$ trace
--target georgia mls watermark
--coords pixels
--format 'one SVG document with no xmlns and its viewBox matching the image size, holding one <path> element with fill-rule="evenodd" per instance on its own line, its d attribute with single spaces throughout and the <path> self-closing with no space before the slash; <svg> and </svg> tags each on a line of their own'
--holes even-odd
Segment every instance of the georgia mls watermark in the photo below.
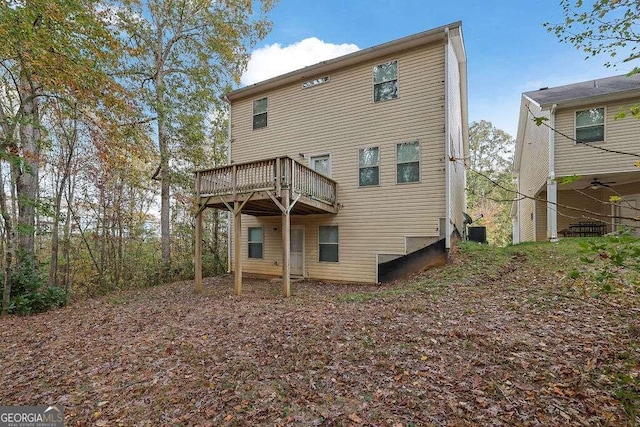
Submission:
<svg viewBox="0 0 640 427">
<path fill-rule="evenodd" d="M 0 427 L 64 427 L 64 409 L 62 405 L 57 405 L 51 406 L 42 405 L 38 406 L 0 406 Z"/>
</svg>

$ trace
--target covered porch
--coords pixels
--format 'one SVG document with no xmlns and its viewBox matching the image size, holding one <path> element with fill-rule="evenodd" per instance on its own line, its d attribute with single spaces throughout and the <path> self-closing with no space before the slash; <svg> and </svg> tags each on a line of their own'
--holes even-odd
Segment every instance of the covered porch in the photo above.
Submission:
<svg viewBox="0 0 640 427">
<path fill-rule="evenodd" d="M 560 237 L 591 237 L 603 235 L 623 227 L 631 228 L 637 235 L 639 222 L 634 218 L 640 217 L 640 171 L 631 172 L 585 175 L 565 183 L 560 177 L 554 185 L 548 185 L 540 192 L 536 207 L 536 240 L 556 240 Z"/>
<path fill-rule="evenodd" d="M 202 292 L 202 213 L 207 207 L 231 211 L 233 219 L 233 255 L 235 279 L 235 294 L 242 295 L 242 219 L 241 214 L 257 216 L 282 216 L 282 246 L 283 252 L 282 275 L 282 290 L 285 297 L 290 296 L 290 252 L 291 215 L 336 214 L 339 208 L 337 201 L 337 183 L 331 179 L 296 161 L 289 157 L 279 157 L 197 171 L 195 175 L 195 187 L 197 199 L 195 261 L 195 292 Z"/>
</svg>

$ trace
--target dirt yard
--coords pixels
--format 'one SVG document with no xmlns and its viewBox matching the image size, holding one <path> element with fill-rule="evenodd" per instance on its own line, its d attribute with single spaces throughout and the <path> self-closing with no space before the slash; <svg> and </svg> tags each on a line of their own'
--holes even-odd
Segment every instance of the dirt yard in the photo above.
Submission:
<svg viewBox="0 0 640 427">
<path fill-rule="evenodd" d="M 520 251 L 456 254 L 453 264 L 396 284 L 380 286 L 336 285 L 317 282 L 294 282 L 290 299 L 280 297 L 280 280 L 246 280 L 243 297 L 232 296 L 232 277 L 206 279 L 204 295 L 194 295 L 191 282 L 175 283 L 154 288 L 112 294 L 41 315 L 0 319 L 0 401 L 4 405 L 63 404 L 68 425 L 323 425 L 411 426 L 480 425 L 625 425 L 637 422 L 638 394 L 638 301 L 622 296 L 594 299 L 555 265 L 554 254 L 541 250 L 540 255 Z"/>
</svg>

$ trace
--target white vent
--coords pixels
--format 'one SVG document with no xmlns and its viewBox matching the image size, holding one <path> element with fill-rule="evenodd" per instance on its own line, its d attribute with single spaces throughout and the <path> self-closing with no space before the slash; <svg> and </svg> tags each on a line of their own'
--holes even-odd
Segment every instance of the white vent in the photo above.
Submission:
<svg viewBox="0 0 640 427">
<path fill-rule="evenodd" d="M 311 80 L 303 83 L 302 86 L 303 89 L 308 88 L 322 84 L 329 82 L 329 76 L 326 76 Z"/>
</svg>

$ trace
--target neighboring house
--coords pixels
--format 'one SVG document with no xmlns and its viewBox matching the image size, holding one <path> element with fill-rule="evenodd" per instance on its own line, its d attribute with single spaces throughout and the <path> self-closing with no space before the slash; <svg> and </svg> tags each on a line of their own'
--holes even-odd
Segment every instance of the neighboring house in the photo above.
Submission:
<svg viewBox="0 0 640 427">
<path fill-rule="evenodd" d="M 417 265 L 412 258 L 403 264 L 402 258 L 441 240 L 442 252 L 450 246 L 452 237 L 462 234 L 465 203 L 465 169 L 461 159 L 468 156 L 466 62 L 461 26 L 458 22 L 323 62 L 228 93 L 224 97 L 230 108 L 230 166 L 197 172 L 197 188 L 201 210 L 206 207 L 231 210 L 232 222 L 230 265 L 236 276 L 236 292 L 241 293 L 241 272 L 283 276 L 284 292 L 288 296 L 290 275 L 323 280 L 373 283 L 382 280 L 379 267 L 400 258 L 399 266 Z M 201 265 L 197 265 L 196 284 L 201 283 Z"/>
<path fill-rule="evenodd" d="M 520 197 L 512 206 L 514 242 L 554 240 L 564 236 L 593 236 L 612 231 L 622 225 L 633 225 L 633 218 L 640 216 L 636 210 L 640 205 L 640 170 L 635 164 L 640 158 L 640 121 L 628 114 L 626 118 L 615 118 L 621 113 L 640 103 L 640 75 L 628 76 L 622 75 L 528 92 L 522 94 L 514 167 L 518 180 L 518 190 L 525 198 Z M 547 118 L 540 127 L 534 121 L 537 116 Z M 615 203 L 610 202 L 612 196 L 622 196 L 622 201 Z"/>
</svg>

